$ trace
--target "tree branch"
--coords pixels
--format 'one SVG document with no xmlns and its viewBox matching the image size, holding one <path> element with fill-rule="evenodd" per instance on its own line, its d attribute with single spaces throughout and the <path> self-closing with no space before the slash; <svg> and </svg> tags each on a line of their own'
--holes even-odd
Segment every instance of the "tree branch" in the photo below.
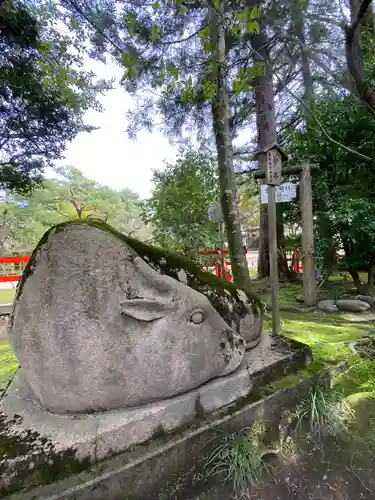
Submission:
<svg viewBox="0 0 375 500">
<path fill-rule="evenodd" d="M 367 83 L 364 75 L 363 66 L 363 60 L 360 48 L 360 26 L 366 13 L 370 6 L 373 0 L 362 0 L 358 9 L 356 9 L 356 2 L 351 1 L 351 11 L 352 23 L 344 25 L 345 41 L 345 48 L 347 65 L 355 86 L 357 92 L 360 98 L 366 105 L 373 115 L 375 116 L 375 92 Z"/>
<path fill-rule="evenodd" d="M 354 20 L 353 18 L 352 21 L 351 25 L 346 25 L 346 34 L 349 40 L 353 39 L 357 29 L 358 29 L 360 24 L 372 2 L 372 0 L 362 0 L 361 4 L 357 12 L 354 16 Z"/>
</svg>

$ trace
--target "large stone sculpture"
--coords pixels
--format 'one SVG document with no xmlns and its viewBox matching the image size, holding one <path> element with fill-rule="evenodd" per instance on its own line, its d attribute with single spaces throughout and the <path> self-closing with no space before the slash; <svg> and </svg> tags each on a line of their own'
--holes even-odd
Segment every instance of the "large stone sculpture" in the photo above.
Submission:
<svg viewBox="0 0 375 500">
<path fill-rule="evenodd" d="M 102 411 L 136 406 L 172 397 L 196 388 L 214 378 L 226 375 L 235 370 L 242 362 L 245 350 L 245 339 L 240 335 L 245 327 L 252 329 L 243 335 L 251 346 L 257 344 L 261 328 L 261 321 L 250 318 L 248 306 L 240 300 L 234 291 L 216 295 L 211 287 L 206 295 L 181 281 L 192 283 L 195 278 L 184 268 L 167 273 L 167 259 L 160 255 L 152 262 L 148 247 L 140 245 L 136 252 L 126 239 L 104 224 L 95 221 L 69 223 L 58 226 L 47 233 L 35 251 L 21 281 L 10 325 L 10 340 L 25 377 L 36 399 L 45 408 L 56 413 Z"/>
</svg>

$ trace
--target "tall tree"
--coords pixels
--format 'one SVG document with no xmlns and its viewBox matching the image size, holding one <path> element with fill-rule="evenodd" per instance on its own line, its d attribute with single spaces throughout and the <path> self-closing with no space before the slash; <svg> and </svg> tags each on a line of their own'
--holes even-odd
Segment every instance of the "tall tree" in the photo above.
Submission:
<svg viewBox="0 0 375 500">
<path fill-rule="evenodd" d="M 153 127 L 151 110 L 155 105 L 159 115 L 167 119 L 165 125 L 170 133 L 172 123 L 176 135 L 184 135 L 184 126 L 194 124 L 202 133 L 202 137 L 213 136 L 206 131 L 212 129 L 214 133 L 218 158 L 222 206 L 225 219 L 234 277 L 239 286 L 249 289 L 251 284 L 243 249 L 237 206 L 233 166 L 232 143 L 236 122 L 230 114 L 230 108 L 238 99 L 238 95 L 247 91 L 254 73 L 251 63 L 245 72 L 228 54 L 246 34 L 255 30 L 257 26 L 251 9 L 242 7 L 237 10 L 226 2 L 189 4 L 165 0 L 141 7 L 134 4 L 125 4 L 114 16 L 116 2 L 105 12 L 112 19 L 111 27 L 116 26 L 116 38 L 111 38 L 112 51 L 120 58 L 125 68 L 123 81 L 128 91 L 139 95 L 139 89 L 148 89 L 159 96 L 155 102 L 143 93 L 135 122 L 130 122 L 134 132 L 138 125 Z M 92 24 L 92 13 L 95 2 L 86 2 L 86 10 L 74 0 L 66 0 L 66 4 L 80 20 Z M 101 30 L 105 35 L 108 44 L 107 32 Z"/>
<path fill-rule="evenodd" d="M 318 99 L 316 105 L 317 118 L 327 129 L 331 130 L 332 138 L 337 141 L 337 146 L 313 128 L 296 131 L 289 138 L 290 153 L 296 161 L 307 156 L 312 160 L 320 163 L 320 169 L 313 178 L 315 225 L 318 243 L 323 253 L 321 261 L 325 262 L 332 267 L 332 253 L 335 257 L 339 245 L 345 250 L 345 258 L 340 262 L 351 275 L 355 284 L 362 294 L 372 290 L 375 265 L 375 227 L 372 221 L 372 214 L 375 208 L 375 198 L 371 187 L 374 176 L 374 168 L 366 162 L 359 160 L 351 151 L 341 151 L 339 140 L 354 149 L 359 149 L 369 156 L 373 148 L 375 125 L 372 115 L 366 112 L 365 105 L 358 100 L 356 96 L 348 94 L 341 97 L 333 96 Z M 368 271 L 368 283 L 361 283 L 359 271 Z"/>
<path fill-rule="evenodd" d="M 225 0 L 219 0 L 217 8 L 209 6 L 210 32 L 211 45 L 214 49 L 213 63 L 214 67 L 214 92 L 212 98 L 212 117 L 213 129 L 215 136 L 218 161 L 221 205 L 223 213 L 234 281 L 241 288 L 250 291 L 251 284 L 247 261 L 243 249 L 243 243 L 237 202 L 235 178 L 233 166 L 233 151 L 230 122 L 229 98 L 227 84 L 228 61 L 227 56 L 227 35 L 225 23 Z"/>
<path fill-rule="evenodd" d="M 269 48 L 269 42 L 267 37 L 266 28 L 263 18 L 265 14 L 260 12 L 261 18 L 259 23 L 260 29 L 259 33 L 253 36 L 254 58 L 263 64 L 263 73 L 255 78 L 254 87 L 256 99 L 256 108 L 258 139 L 258 146 L 259 150 L 263 150 L 277 143 L 277 130 L 275 108 L 272 65 L 271 67 Z M 258 275 L 260 279 L 269 276 L 269 242 L 267 205 L 262 205 L 260 215 L 260 235 L 259 242 Z M 267 168 L 265 155 L 260 155 L 260 161 L 259 168 L 260 172 L 265 173 Z"/>
</svg>

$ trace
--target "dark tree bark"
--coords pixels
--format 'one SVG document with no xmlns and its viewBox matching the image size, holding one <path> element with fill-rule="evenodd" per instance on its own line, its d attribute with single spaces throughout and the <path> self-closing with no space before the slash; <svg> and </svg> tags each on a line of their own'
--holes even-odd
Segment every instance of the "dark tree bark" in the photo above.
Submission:
<svg viewBox="0 0 375 500">
<path fill-rule="evenodd" d="M 278 258 L 278 263 L 279 279 L 294 282 L 299 282 L 298 276 L 290 269 L 287 258 L 286 251 L 285 242 L 284 225 L 282 209 L 279 203 L 277 206 L 277 236 Z"/>
<path fill-rule="evenodd" d="M 368 291 L 368 287 L 367 284 L 363 283 L 360 278 L 359 274 L 357 270 L 349 269 L 348 271 L 352 278 L 355 286 L 360 294 L 367 295 Z"/>
<path fill-rule="evenodd" d="M 367 106 L 371 113 L 375 116 L 375 90 L 371 88 L 366 80 L 364 69 L 363 54 L 361 48 L 361 27 L 371 16 L 368 12 L 373 0 L 350 0 L 351 20 L 351 24 L 344 25 L 345 39 L 345 46 L 347 65 L 355 86 L 357 92 L 360 98 Z"/>
<path fill-rule="evenodd" d="M 230 120 L 229 97 L 226 81 L 226 62 L 227 58 L 226 47 L 226 37 L 224 21 L 224 0 L 220 0 L 218 11 L 210 8 L 211 43 L 215 48 L 215 75 L 216 91 L 212 103 L 213 126 L 216 142 L 218 160 L 221 203 L 225 225 L 234 282 L 250 295 L 251 291 L 251 281 L 247 261 L 244 252 L 236 195 L 235 175 L 233 168 L 233 152 L 230 128 Z"/>
<path fill-rule="evenodd" d="M 261 76 L 256 77 L 254 82 L 256 101 L 256 106 L 258 137 L 258 146 L 260 150 L 277 143 L 277 133 L 275 113 L 275 105 L 273 87 L 273 80 L 272 67 L 268 64 L 264 64 L 264 70 Z M 259 246 L 258 269 L 258 277 L 263 278 L 269 276 L 269 246 L 268 223 L 268 209 L 267 205 L 261 205 L 260 214 L 260 227 Z M 254 61 L 269 61 L 269 55 L 267 35 L 261 25 L 261 32 L 252 37 L 252 42 L 254 50 Z M 265 155 L 260 155 L 259 169 L 261 173 L 266 171 L 266 159 Z"/>
<path fill-rule="evenodd" d="M 358 270 L 354 268 L 350 268 L 348 271 L 352 278 L 354 284 L 360 294 L 367 295 L 368 293 L 368 284 L 361 281 Z M 341 238 L 343 245 L 344 250 L 346 257 L 348 257 L 353 254 L 353 244 L 349 239 L 349 241 L 344 237 L 341 234 Z"/>
<path fill-rule="evenodd" d="M 367 280 L 368 293 L 370 293 L 372 294 L 374 283 L 374 271 L 375 267 L 374 263 L 372 263 L 369 265 L 368 272 L 368 282 Z"/>
<path fill-rule="evenodd" d="M 292 18 L 296 37 L 300 52 L 300 56 L 301 70 L 304 88 L 304 100 L 308 109 L 305 110 L 306 120 L 306 125 L 310 126 L 314 118 L 315 98 L 312 73 L 311 70 L 309 55 L 306 43 L 305 28 L 305 19 L 303 10 L 299 1 L 294 0 L 292 7 Z"/>
</svg>

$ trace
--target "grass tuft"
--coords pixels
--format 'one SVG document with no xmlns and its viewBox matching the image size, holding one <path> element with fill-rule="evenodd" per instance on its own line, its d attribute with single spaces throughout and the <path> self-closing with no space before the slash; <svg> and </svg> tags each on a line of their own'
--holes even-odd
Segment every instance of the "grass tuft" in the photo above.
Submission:
<svg viewBox="0 0 375 500">
<path fill-rule="evenodd" d="M 295 414 L 297 422 L 296 427 L 297 432 L 307 427 L 307 438 L 311 441 L 319 448 L 323 443 L 323 439 L 328 436 L 335 437 L 347 433 L 350 423 L 354 418 L 354 410 L 344 398 L 343 394 L 335 390 L 326 391 L 319 387 L 313 387 L 301 402 L 296 409 Z"/>
<path fill-rule="evenodd" d="M 268 467 L 263 458 L 265 453 L 262 450 L 260 440 L 263 430 L 261 425 L 256 424 L 251 428 L 245 428 L 239 432 L 227 433 L 223 432 L 214 439 L 218 439 L 219 443 L 214 449 L 207 461 L 205 467 L 205 471 L 208 476 L 214 476 L 219 475 L 223 477 L 223 482 L 229 483 L 237 495 L 243 495 L 252 487 L 259 483 L 264 473 L 268 471 Z"/>
</svg>

